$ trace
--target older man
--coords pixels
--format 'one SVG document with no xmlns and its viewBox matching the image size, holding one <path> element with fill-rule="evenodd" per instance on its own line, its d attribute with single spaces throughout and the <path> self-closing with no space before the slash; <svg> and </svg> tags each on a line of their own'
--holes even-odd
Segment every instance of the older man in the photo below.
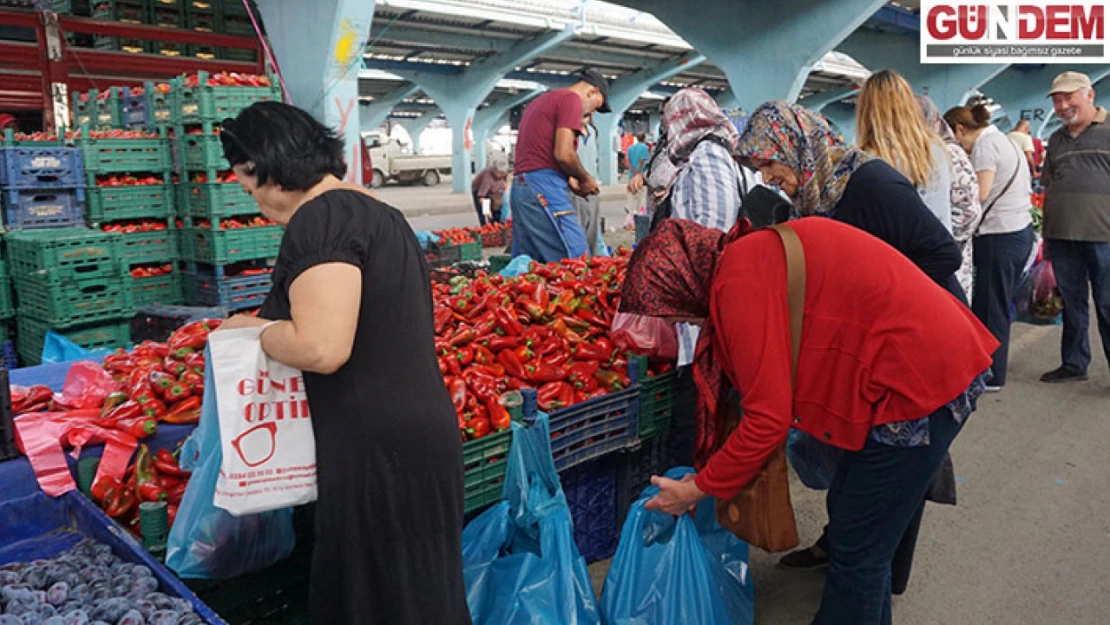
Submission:
<svg viewBox="0 0 1110 625">
<path fill-rule="evenodd" d="M 1110 153 L 1110 126 L 1106 125 L 1107 111 L 1094 103 L 1095 92 L 1087 75 L 1076 72 L 1065 72 L 1056 77 L 1049 93 L 1056 114 L 1064 125 L 1050 137 L 1042 181 L 1046 189 L 1043 231 L 1049 257 L 1052 261 L 1058 287 L 1064 301 L 1062 349 L 1062 366 L 1041 376 L 1042 381 L 1051 383 L 1086 380 L 1091 356 L 1088 336 L 1090 288 L 1093 288 L 1095 309 L 1105 355 L 1110 362 L 1110 172 L 1106 165 L 1106 155 Z"/>
</svg>

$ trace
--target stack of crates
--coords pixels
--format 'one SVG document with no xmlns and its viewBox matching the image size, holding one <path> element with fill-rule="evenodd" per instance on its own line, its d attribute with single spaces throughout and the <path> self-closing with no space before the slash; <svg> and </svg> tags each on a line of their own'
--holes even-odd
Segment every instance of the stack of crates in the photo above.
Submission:
<svg viewBox="0 0 1110 625">
<path fill-rule="evenodd" d="M 87 92 L 74 92 L 71 98 L 71 107 L 72 127 L 76 128 L 109 129 L 116 129 L 124 127 L 122 88 L 118 87 L 110 87 L 103 91 L 94 89 Z"/>
<path fill-rule="evenodd" d="M 216 0 L 221 3 L 220 28 L 219 32 L 229 35 L 256 38 L 257 34 L 254 26 L 241 0 Z M 231 48 L 225 48 L 222 52 L 222 58 L 233 61 L 256 62 L 258 52 L 254 50 Z M 256 12 L 255 19 L 260 19 Z"/>
<path fill-rule="evenodd" d="M 221 6 L 219 0 L 182 0 L 186 3 L 185 16 L 185 28 L 199 32 L 212 33 L 219 32 L 221 21 Z M 188 48 L 189 56 L 210 60 L 219 58 L 222 50 L 218 47 L 209 45 L 191 44 Z"/>
<path fill-rule="evenodd" d="M 148 3 L 144 0 L 95 0 L 91 14 L 93 19 L 140 25 L 148 23 L 149 17 Z M 148 42 L 142 39 L 138 39 L 123 37 L 96 35 L 93 42 L 95 49 L 118 51 L 133 53 L 146 53 L 148 48 Z"/>
<path fill-rule="evenodd" d="M 172 85 L 168 82 L 155 83 L 147 80 L 142 87 L 123 87 L 121 97 L 123 126 L 128 129 L 143 128 L 153 130 L 169 126 L 171 122 L 172 106 Z"/>
<path fill-rule="evenodd" d="M 84 134 L 75 141 L 84 155 L 88 189 L 87 221 L 93 229 L 119 234 L 119 257 L 134 304 L 140 306 L 155 304 L 181 304 L 183 299 L 181 278 L 176 263 L 179 256 L 177 235 L 173 218 L 175 214 L 174 191 L 168 140 L 164 132 L 160 135 L 149 133 L 144 138 L 95 138 Z"/>
<path fill-rule="evenodd" d="M 17 349 L 23 365 L 39 364 L 47 330 L 53 330 L 81 346 L 89 348 L 126 346 L 129 340 L 129 321 L 135 311 L 127 276 L 121 257 L 121 239 L 119 235 L 81 227 L 60 229 L 18 231 L 7 236 L 8 260 L 18 300 L 17 327 Z"/>
<path fill-rule="evenodd" d="M 272 260 L 277 256 L 283 232 L 278 225 L 262 225 L 258 205 L 236 182 L 224 157 L 219 134 L 219 123 L 259 100 L 281 100 L 280 89 L 273 87 L 209 86 L 207 73 L 199 72 L 196 86 L 188 86 L 180 79 L 173 85 L 175 130 L 173 156 L 179 177 L 178 212 L 183 227 L 180 231 L 182 257 L 188 264 L 185 280 L 186 299 L 193 305 L 220 306 L 233 312 L 259 306 L 271 288 Z"/>
<path fill-rule="evenodd" d="M 149 0 L 148 11 L 148 20 L 150 24 L 158 27 L 178 29 L 184 28 L 186 23 L 184 5 L 184 0 Z M 149 52 L 165 56 L 178 57 L 186 55 L 188 46 L 180 42 L 167 42 L 158 41 L 150 43 Z"/>
<path fill-rule="evenodd" d="M 6 138 L 0 150 L 0 194 L 2 198 L 4 226 L 7 230 L 63 227 L 83 224 L 82 204 L 85 200 L 85 183 L 80 151 L 60 143 L 23 141 Z"/>
</svg>

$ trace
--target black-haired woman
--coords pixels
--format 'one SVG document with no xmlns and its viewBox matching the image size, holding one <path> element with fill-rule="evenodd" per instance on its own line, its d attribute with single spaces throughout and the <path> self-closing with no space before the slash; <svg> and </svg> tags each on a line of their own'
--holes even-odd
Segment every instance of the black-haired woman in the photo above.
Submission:
<svg viewBox="0 0 1110 625">
<path fill-rule="evenodd" d="M 224 328 L 252 326 L 280 319 L 261 334 L 262 347 L 272 358 L 303 370 L 315 430 L 318 488 L 310 594 L 312 621 L 316 624 L 469 624 L 461 562 L 463 487 L 461 448 L 454 412 L 435 359 L 430 283 L 419 244 L 403 216 L 359 187 L 344 182 L 343 141 L 305 112 L 287 104 L 266 102 L 254 104 L 221 127 L 224 152 L 243 188 L 255 198 L 263 214 L 286 228 L 273 276 L 273 287 L 257 319 L 239 314 L 225 323 Z"/>
</svg>

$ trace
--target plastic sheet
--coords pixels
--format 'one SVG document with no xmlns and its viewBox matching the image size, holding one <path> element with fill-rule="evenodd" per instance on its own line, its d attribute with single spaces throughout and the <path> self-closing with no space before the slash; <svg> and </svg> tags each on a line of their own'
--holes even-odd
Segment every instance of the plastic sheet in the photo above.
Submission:
<svg viewBox="0 0 1110 625">
<path fill-rule="evenodd" d="M 599 623 L 599 615 L 585 562 L 574 541 L 571 517 L 551 455 L 547 418 L 542 414 L 530 428 L 515 424 L 502 502 L 481 514 L 466 527 L 463 534 L 463 561 L 468 603 L 474 625 L 593 625 Z"/>
<path fill-rule="evenodd" d="M 76 360 L 101 360 L 106 355 L 112 353 L 112 349 L 101 349 L 91 350 L 83 348 L 65 337 L 48 329 L 45 337 L 41 360 L 42 364 L 57 363 Z"/>
<path fill-rule="evenodd" d="M 804 485 L 810 488 L 818 490 L 825 490 L 829 488 L 838 463 L 842 454 L 840 449 L 826 444 L 799 430 L 791 429 L 787 443 L 787 459 Z"/>
<path fill-rule="evenodd" d="M 644 509 L 644 504 L 660 491 L 655 487 L 648 487 L 630 510 L 623 528 L 619 546 L 606 579 L 600 603 L 602 622 L 607 625 L 653 625 L 665 623 L 696 623 L 700 625 L 751 625 L 754 621 L 754 596 L 748 566 L 748 545 L 717 525 L 713 500 L 708 498 L 699 505 L 694 516 L 684 515 L 677 517 Z M 689 468 L 675 468 L 667 472 L 666 477 L 679 479 L 693 471 Z"/>
<path fill-rule="evenodd" d="M 80 361 L 72 364 L 67 372 L 61 395 L 61 404 L 70 408 L 94 408 L 103 406 L 108 395 L 113 392 L 119 390 L 119 386 L 112 377 L 99 363 L 92 361 Z"/>
<path fill-rule="evenodd" d="M 616 346 L 656 360 L 675 361 L 678 356 L 678 342 L 674 325 L 660 318 L 618 312 L 614 316 L 610 331 L 610 337 Z"/>
<path fill-rule="evenodd" d="M 180 461 L 182 468 L 193 472 L 168 539 L 166 565 L 181 578 L 202 579 L 224 579 L 261 570 L 289 556 L 296 544 L 292 521 L 292 508 L 236 517 L 212 504 L 222 460 L 221 443 L 212 368 L 206 370 L 205 391 L 200 421 L 194 433 L 183 446 Z"/>
<path fill-rule="evenodd" d="M 514 257 L 508 265 L 498 273 L 505 277 L 515 277 L 522 274 L 528 273 L 530 265 L 533 259 L 525 254 Z"/>
</svg>

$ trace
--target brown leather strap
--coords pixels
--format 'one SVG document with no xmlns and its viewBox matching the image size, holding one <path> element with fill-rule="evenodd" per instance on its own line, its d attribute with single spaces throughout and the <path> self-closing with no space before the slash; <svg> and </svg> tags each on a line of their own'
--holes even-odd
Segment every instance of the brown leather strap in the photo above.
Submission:
<svg viewBox="0 0 1110 625">
<path fill-rule="evenodd" d="M 790 321 L 792 353 L 792 364 L 791 379 L 793 388 L 796 377 L 796 373 L 800 350 L 806 289 L 806 274 L 804 249 L 799 237 L 792 227 L 785 223 L 772 226 L 780 237 L 785 251 L 787 275 L 787 292 Z"/>
</svg>

